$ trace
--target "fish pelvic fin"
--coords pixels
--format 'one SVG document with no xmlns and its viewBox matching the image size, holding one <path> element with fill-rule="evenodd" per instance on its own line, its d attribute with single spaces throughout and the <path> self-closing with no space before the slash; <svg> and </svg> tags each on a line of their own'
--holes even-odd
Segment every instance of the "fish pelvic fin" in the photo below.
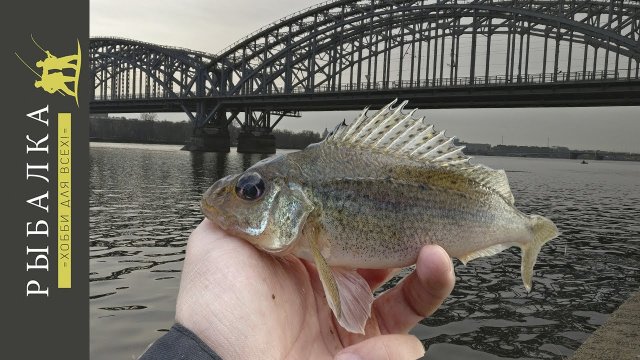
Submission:
<svg viewBox="0 0 640 360">
<path fill-rule="evenodd" d="M 559 234 L 557 227 L 552 221 L 542 216 L 536 215 L 530 215 L 531 227 L 533 234 L 533 241 L 530 242 L 522 247 L 521 272 L 525 289 L 529 292 L 532 287 L 532 279 L 534 266 L 541 248 L 545 243 L 558 236 Z"/>
<path fill-rule="evenodd" d="M 309 243 L 316 267 L 322 284 L 328 304 L 339 323 L 343 328 L 350 332 L 364 334 L 364 329 L 371 312 L 371 308 L 374 298 L 371 290 L 366 280 L 353 269 L 349 269 L 337 267 L 329 267 L 321 253 L 314 239 L 310 239 Z"/>
<path fill-rule="evenodd" d="M 342 310 L 340 316 L 336 317 L 340 325 L 349 332 L 356 333 L 365 334 L 365 325 L 370 316 L 372 303 L 374 299 L 370 288 L 366 280 L 353 269 L 349 269 L 336 267 L 332 267 L 331 272 L 335 280 L 338 287 L 338 293 Z"/>
</svg>

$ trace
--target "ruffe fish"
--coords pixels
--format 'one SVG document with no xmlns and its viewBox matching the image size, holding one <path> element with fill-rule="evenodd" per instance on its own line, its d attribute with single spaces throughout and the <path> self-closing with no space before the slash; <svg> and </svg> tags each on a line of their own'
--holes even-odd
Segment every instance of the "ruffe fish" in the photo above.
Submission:
<svg viewBox="0 0 640 360">
<path fill-rule="evenodd" d="M 493 255 L 514 245 L 522 249 L 521 273 L 526 291 L 531 290 L 533 268 L 542 245 L 559 234 L 552 221 L 539 215 L 526 215 L 514 207 L 514 201 L 505 172 L 469 162 L 470 158 L 443 133 L 413 116 L 415 110 L 407 114 L 403 112 L 405 102 L 394 108 L 395 101 L 368 117 L 366 108 L 349 126 L 342 122 L 324 140 L 301 151 L 277 156 L 260 161 L 242 173 L 221 178 L 205 192 L 201 204 L 205 216 L 228 232 L 248 241 L 261 250 L 279 256 L 292 254 L 315 263 L 330 307 L 341 326 L 350 332 L 361 333 L 370 314 L 373 295 L 367 283 L 354 269 L 361 268 L 397 268 L 414 264 L 421 248 L 427 244 L 437 244 L 464 263 L 479 257 Z"/>
</svg>

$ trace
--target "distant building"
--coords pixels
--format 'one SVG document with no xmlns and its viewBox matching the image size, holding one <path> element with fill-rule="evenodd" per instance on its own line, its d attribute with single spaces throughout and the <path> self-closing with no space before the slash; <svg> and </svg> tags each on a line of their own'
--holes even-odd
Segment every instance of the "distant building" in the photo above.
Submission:
<svg viewBox="0 0 640 360">
<path fill-rule="evenodd" d="M 491 146 L 490 144 L 474 143 L 468 143 L 455 138 L 453 143 L 457 146 L 465 146 L 464 153 L 470 155 L 508 156 L 517 157 L 554 158 L 575 159 L 619 160 L 634 161 L 640 161 L 640 154 L 603 151 L 599 150 L 572 150 L 564 146 L 553 146 L 549 147 L 545 146 L 509 145 L 501 145 Z"/>
<path fill-rule="evenodd" d="M 570 150 L 568 147 L 560 146 L 553 146 L 551 149 L 555 156 L 553 157 L 564 158 L 569 158 L 570 156 Z"/>
<path fill-rule="evenodd" d="M 498 145 L 493 147 L 491 151 L 492 155 L 507 156 L 534 157 L 566 158 L 570 158 L 570 151 L 567 147 L 553 146 L 555 147 L 532 146 L 508 145 Z"/>
<path fill-rule="evenodd" d="M 466 143 L 464 145 L 465 147 L 465 151 L 471 154 L 485 154 L 489 152 L 491 148 L 491 144 L 475 143 Z"/>
<path fill-rule="evenodd" d="M 491 144 L 475 143 L 469 143 L 455 139 L 454 144 L 458 146 L 465 146 L 464 153 L 470 155 L 486 155 L 490 152 L 491 148 Z"/>
</svg>

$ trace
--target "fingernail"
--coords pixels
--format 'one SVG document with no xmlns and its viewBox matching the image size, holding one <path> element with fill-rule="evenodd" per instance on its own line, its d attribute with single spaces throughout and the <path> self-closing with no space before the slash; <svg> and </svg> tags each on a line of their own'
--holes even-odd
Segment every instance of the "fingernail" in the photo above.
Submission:
<svg viewBox="0 0 640 360">
<path fill-rule="evenodd" d="M 448 253 L 441 247 L 439 247 L 439 249 L 443 254 L 444 256 L 441 258 L 446 261 L 446 265 L 448 273 L 453 271 L 453 266 L 452 261 Z"/>
<path fill-rule="evenodd" d="M 342 352 L 344 353 L 339 353 L 335 358 L 335 360 L 362 360 L 362 358 L 357 354 L 349 352 Z"/>
<path fill-rule="evenodd" d="M 435 254 L 436 251 L 430 249 L 429 260 L 430 265 L 431 263 L 431 268 L 443 269 L 443 268 L 447 269 L 447 273 L 453 272 L 453 266 L 452 261 L 450 257 L 446 251 L 442 247 L 435 245 L 432 246 L 437 248 L 437 251 L 441 253 L 440 255 Z M 440 264 L 437 263 L 440 262 Z"/>
</svg>

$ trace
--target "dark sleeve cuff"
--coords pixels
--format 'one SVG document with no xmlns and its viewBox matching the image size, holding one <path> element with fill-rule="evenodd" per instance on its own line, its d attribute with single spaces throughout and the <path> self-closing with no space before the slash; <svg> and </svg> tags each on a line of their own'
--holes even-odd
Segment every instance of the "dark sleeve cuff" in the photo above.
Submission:
<svg viewBox="0 0 640 360">
<path fill-rule="evenodd" d="M 170 330 L 151 345 L 139 359 L 142 360 L 167 360 L 171 359 L 208 360 L 221 360 L 221 358 L 214 352 L 192 332 L 180 324 L 174 324 Z"/>
</svg>

